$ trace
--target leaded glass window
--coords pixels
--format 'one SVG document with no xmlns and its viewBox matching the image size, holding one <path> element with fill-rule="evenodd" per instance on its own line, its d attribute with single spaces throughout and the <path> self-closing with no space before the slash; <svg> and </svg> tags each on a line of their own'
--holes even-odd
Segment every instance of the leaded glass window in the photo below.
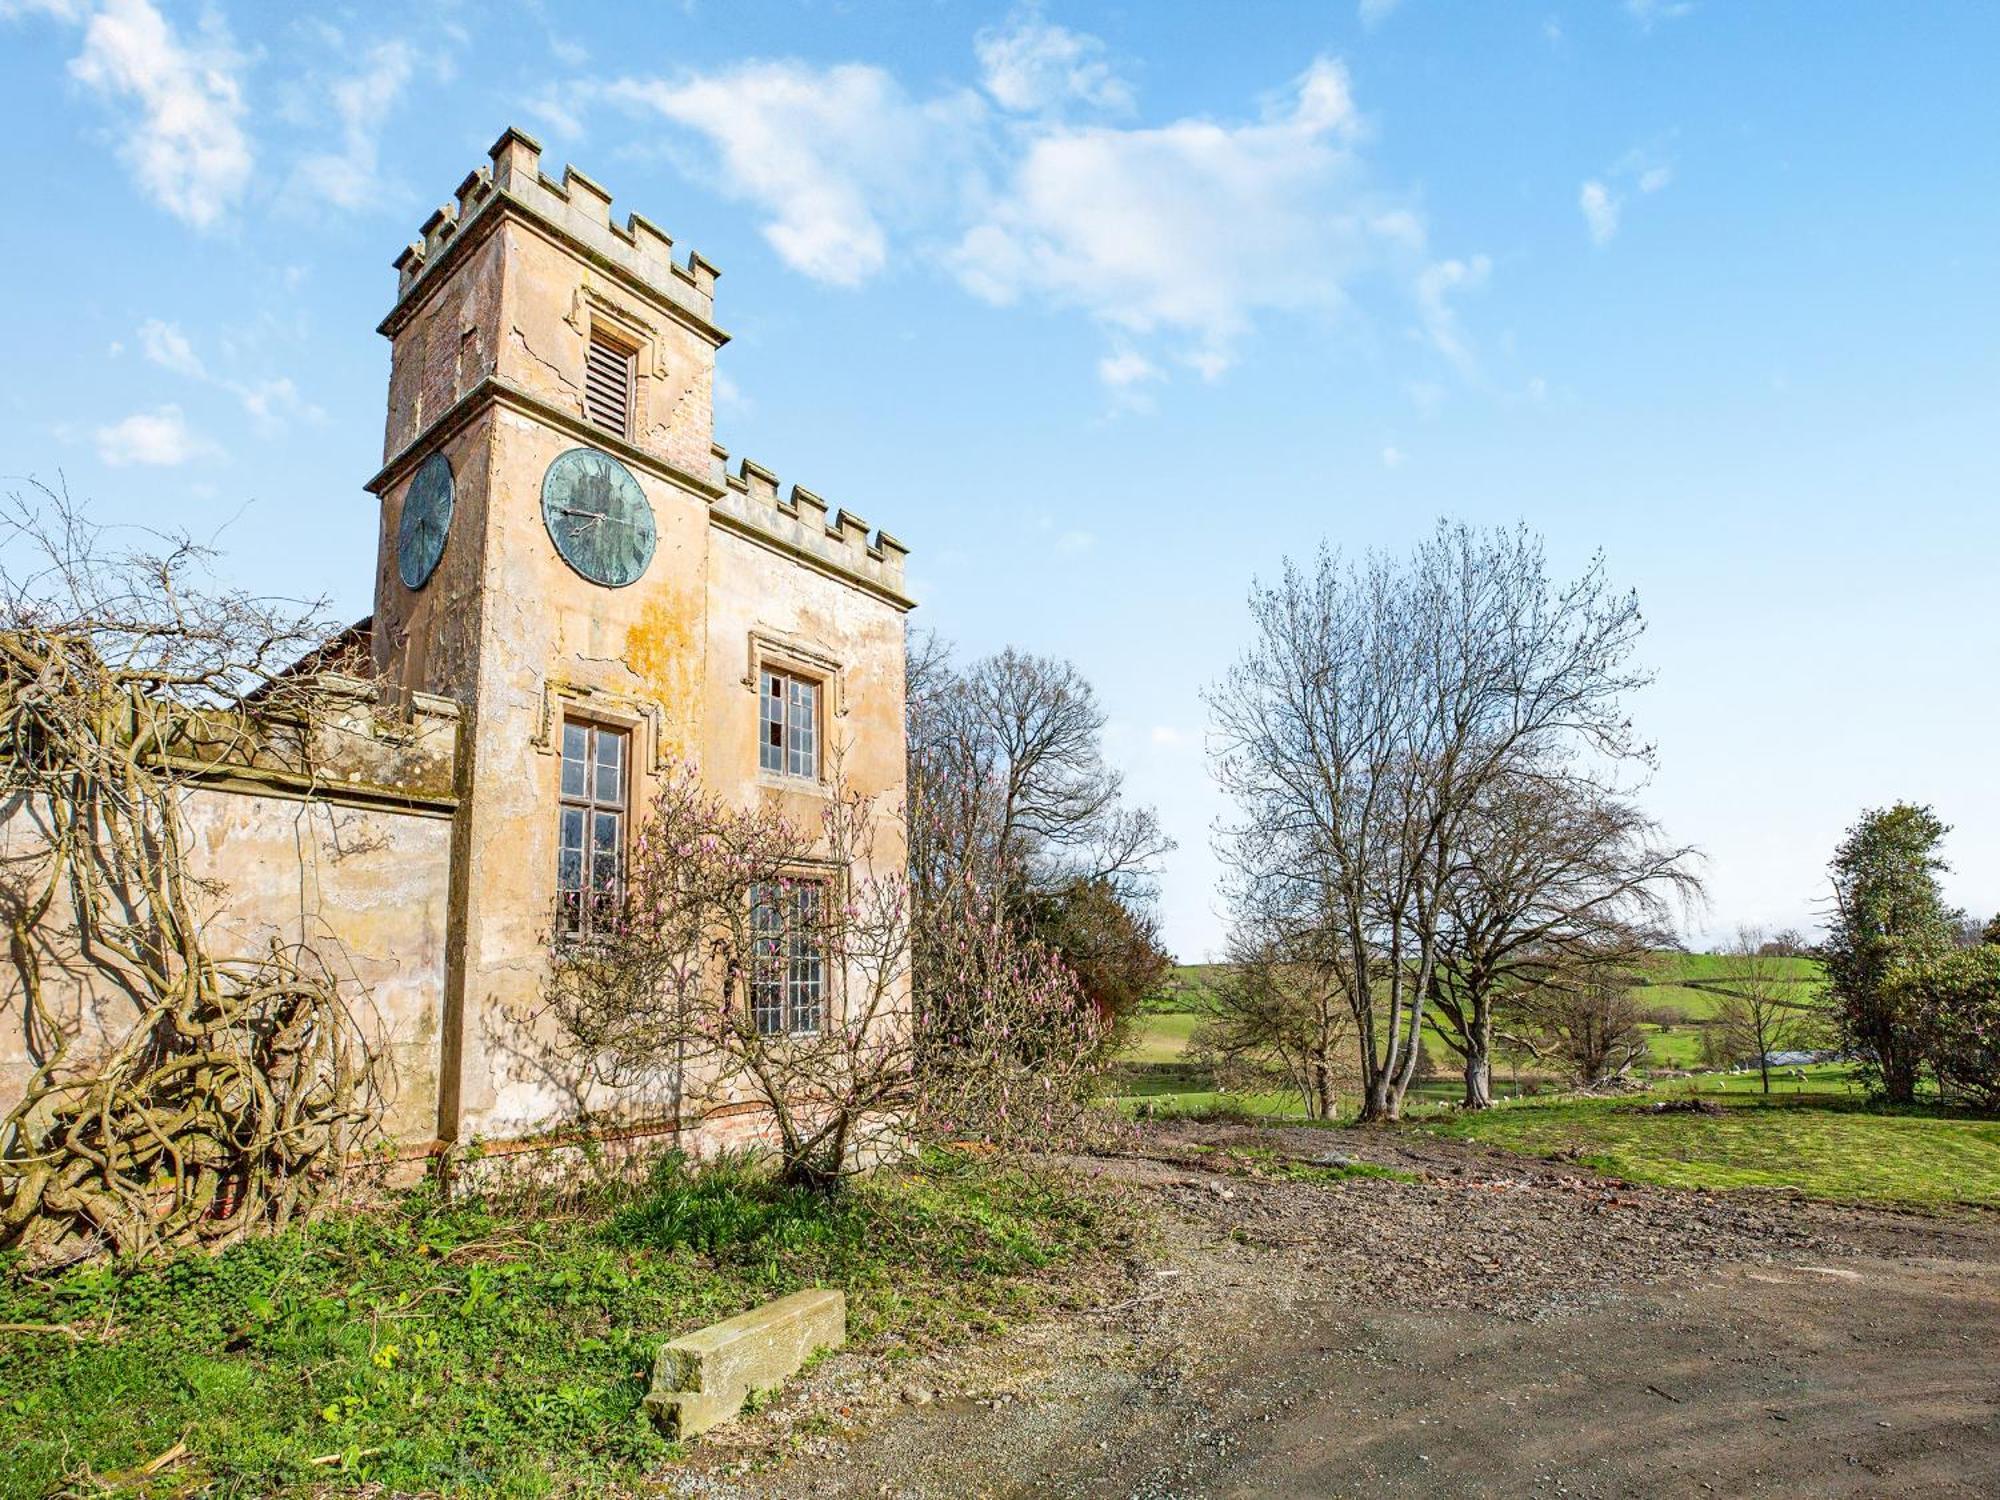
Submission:
<svg viewBox="0 0 2000 1500">
<path fill-rule="evenodd" d="M 807 779 L 818 778 L 818 682 L 772 669 L 761 672 L 759 761 L 761 771 Z"/>
<path fill-rule="evenodd" d="M 585 940 L 615 918 L 622 887 L 630 735 L 625 730 L 568 720 L 562 726 L 560 801 L 558 817 L 557 930 L 562 937 Z"/>
<path fill-rule="evenodd" d="M 817 1034 L 824 1019 L 824 962 L 819 933 L 823 884 L 809 879 L 757 885 L 752 892 L 753 959 L 750 992 L 753 1021 L 763 1035 Z"/>
</svg>

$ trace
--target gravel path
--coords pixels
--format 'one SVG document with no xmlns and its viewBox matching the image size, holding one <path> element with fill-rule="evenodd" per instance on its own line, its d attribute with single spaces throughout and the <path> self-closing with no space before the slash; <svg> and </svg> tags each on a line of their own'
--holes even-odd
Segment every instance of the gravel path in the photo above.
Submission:
<svg viewBox="0 0 2000 1500">
<path fill-rule="evenodd" d="M 1099 1308 L 1018 1330 L 980 1347 L 905 1361 L 866 1351 L 829 1360 L 766 1413 L 711 1435 L 666 1483 L 670 1493 L 718 1496 L 1209 1496 L 1756 1493 L 1993 1495 L 2000 1492 L 2000 1225 L 1990 1215 L 1946 1218 L 1845 1209 L 1773 1195 L 1688 1193 L 1632 1186 L 1462 1143 L 1398 1134 L 1236 1127 L 1152 1128 L 1132 1155 L 1087 1164 L 1150 1207 L 1159 1232 L 1126 1261 Z M 1412 1178 L 1323 1180 L 1344 1161 L 1368 1161 Z"/>
</svg>

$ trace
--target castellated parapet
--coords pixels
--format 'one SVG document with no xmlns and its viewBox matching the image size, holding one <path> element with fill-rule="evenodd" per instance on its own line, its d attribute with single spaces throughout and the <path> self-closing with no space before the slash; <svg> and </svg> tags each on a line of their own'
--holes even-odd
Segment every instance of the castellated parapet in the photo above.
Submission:
<svg viewBox="0 0 2000 1500">
<path fill-rule="evenodd" d="M 422 225 L 421 238 L 410 243 L 393 262 L 399 274 L 398 299 L 401 304 L 478 214 L 497 201 L 509 201 L 562 231 L 586 251 L 643 282 L 704 322 L 711 322 L 718 269 L 691 250 L 684 261 L 674 258 L 672 237 L 637 212 L 628 212 L 622 225 L 612 220 L 612 194 L 573 166 L 566 166 L 559 182 L 540 171 L 540 142 L 510 126 L 491 149 L 491 163 L 468 174 L 456 191 L 455 201 L 441 205 Z"/>
<path fill-rule="evenodd" d="M 818 494 L 795 482 L 785 495 L 776 474 L 746 457 L 739 460 L 734 471 L 729 470 L 727 450 L 716 444 L 714 452 L 714 478 L 724 492 L 713 504 L 713 512 L 742 528 L 773 539 L 788 549 L 871 583 L 900 599 L 905 598 L 904 576 L 908 547 L 879 527 L 871 534 L 864 519 L 846 510 L 834 508 Z"/>
<path fill-rule="evenodd" d="M 676 260 L 672 238 L 637 212 L 614 222 L 611 192 L 571 165 L 558 181 L 542 173 L 540 145 L 511 126 L 491 148 L 491 162 L 466 175 L 454 198 L 425 220 L 420 236 L 396 258 L 399 295 L 381 330 L 397 339 L 484 238 L 506 218 L 526 220 L 588 268 L 633 285 L 689 330 L 678 356 L 664 347 L 639 358 L 636 429 L 622 436 L 577 425 L 571 432 L 629 462 L 666 461 L 669 479 L 706 501 L 712 521 L 820 569 L 840 575 L 907 608 L 904 544 L 798 484 L 783 496 L 772 472 L 746 459 L 731 473 L 726 451 L 712 443 L 711 379 L 715 352 L 728 338 L 713 322 L 717 269 L 695 252 Z M 418 340 L 427 383 L 409 386 L 418 415 L 391 439 L 390 464 L 370 487 L 379 489 L 391 483 L 397 456 L 423 452 L 431 410 L 446 410 L 472 392 L 474 368 L 491 368 L 487 383 L 502 400 L 518 400 L 534 373 L 507 362 L 517 349 L 486 350 L 491 366 L 447 361 L 466 331 L 455 325 L 441 338 Z M 558 328 L 544 323 L 528 363 L 562 371 L 535 393 L 582 418 L 584 293 L 578 293 Z M 529 338 L 511 312 L 512 338 L 524 349 Z"/>
</svg>

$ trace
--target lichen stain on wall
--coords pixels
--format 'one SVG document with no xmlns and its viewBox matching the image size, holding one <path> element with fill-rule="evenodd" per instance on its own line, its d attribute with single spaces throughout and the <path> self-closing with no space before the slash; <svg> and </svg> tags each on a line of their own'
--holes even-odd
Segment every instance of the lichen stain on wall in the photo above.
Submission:
<svg viewBox="0 0 2000 1500">
<path fill-rule="evenodd" d="M 707 615 L 702 597 L 694 591 L 665 582 L 654 589 L 653 596 L 627 630 L 622 655 L 625 666 L 643 685 L 643 692 L 663 707 L 661 751 L 683 760 L 692 754 L 701 677 L 698 645 Z"/>
</svg>

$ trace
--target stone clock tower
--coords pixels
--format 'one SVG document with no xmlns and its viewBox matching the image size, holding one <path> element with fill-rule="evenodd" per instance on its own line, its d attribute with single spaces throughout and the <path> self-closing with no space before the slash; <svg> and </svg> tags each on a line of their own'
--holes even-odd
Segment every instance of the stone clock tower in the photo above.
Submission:
<svg viewBox="0 0 2000 1500">
<path fill-rule="evenodd" d="M 771 473 L 746 461 L 731 473 L 712 430 L 715 356 L 728 337 L 713 321 L 717 270 L 694 253 L 676 260 L 669 236 L 635 212 L 614 223 L 610 194 L 572 167 L 559 182 L 541 174 L 537 143 L 510 129 L 400 257 L 397 301 L 379 328 L 393 346 L 383 468 L 368 486 L 382 503 L 371 647 L 386 692 L 447 696 L 462 707 L 439 1089 L 440 1139 L 517 1139 L 560 1130 L 583 1106 L 668 1130 L 703 1126 L 680 1117 L 677 1079 L 615 1099 L 585 1096 L 539 1015 L 548 944 L 561 921 L 571 829 L 586 828 L 586 863 L 603 855 L 595 839 L 627 838 L 664 766 L 692 762 L 712 789 L 816 821 L 835 751 L 848 782 L 900 810 L 903 787 L 903 546 L 798 486 L 782 497 Z M 810 706 L 808 774 L 770 761 L 763 703 L 779 680 Z M 607 746 L 602 800 L 573 806 L 565 746 Z"/>
</svg>

